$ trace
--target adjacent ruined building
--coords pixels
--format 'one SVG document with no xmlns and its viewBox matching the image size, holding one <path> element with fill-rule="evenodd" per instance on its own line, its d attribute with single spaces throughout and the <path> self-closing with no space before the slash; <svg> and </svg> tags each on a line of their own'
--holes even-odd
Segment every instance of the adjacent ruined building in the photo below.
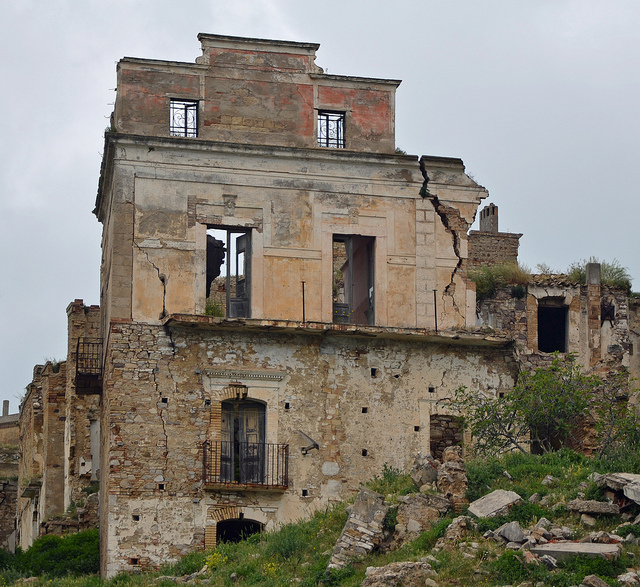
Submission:
<svg viewBox="0 0 640 587">
<path fill-rule="evenodd" d="M 97 341 L 99 333 L 99 307 L 83 305 L 82 300 L 76 300 L 67 307 L 68 325 L 68 351 L 66 361 L 57 362 L 49 361 L 44 365 L 35 365 L 32 381 L 27 387 L 20 406 L 19 421 L 20 461 L 18 475 L 18 492 L 16 522 L 16 545 L 26 550 L 41 534 L 52 533 L 58 534 L 97 526 L 97 498 L 90 498 L 92 484 L 97 489 L 100 458 L 100 400 L 99 387 L 89 388 L 83 380 L 83 365 L 78 366 L 78 354 L 87 359 L 87 349 L 102 347 Z M 73 519 L 62 517 L 71 505 L 79 512 Z"/>
<path fill-rule="evenodd" d="M 158 566 L 192 551 L 296 519 L 351 495 L 386 463 L 404 470 L 418 452 L 436 454 L 463 439 L 459 420 L 444 402 L 460 385 L 499 397 L 513 388 L 522 356 L 543 352 L 531 321 L 534 301 L 511 298 L 476 305 L 475 285 L 466 277 L 469 264 L 491 261 L 499 249 L 506 259 L 517 258 L 518 235 L 498 232 L 489 212 L 476 236 L 468 231 L 487 191 L 466 174 L 461 159 L 395 153 L 395 93 L 400 81 L 325 74 L 315 63 L 316 44 L 241 38 L 201 34 L 202 55 L 192 63 L 125 58 L 119 62 L 116 102 L 106 141 L 94 214 L 103 225 L 100 307 L 85 307 L 79 299 L 69 306 L 69 355 L 56 373 L 50 364 L 37 367 L 21 410 L 20 544 L 27 544 L 99 478 L 102 575 Z M 612 332 L 595 341 L 595 302 L 590 302 L 588 351 L 607 353 L 629 323 L 613 322 Z M 532 288 L 532 300 L 546 297 Z M 623 344 L 623 359 L 633 353 Z"/>
</svg>

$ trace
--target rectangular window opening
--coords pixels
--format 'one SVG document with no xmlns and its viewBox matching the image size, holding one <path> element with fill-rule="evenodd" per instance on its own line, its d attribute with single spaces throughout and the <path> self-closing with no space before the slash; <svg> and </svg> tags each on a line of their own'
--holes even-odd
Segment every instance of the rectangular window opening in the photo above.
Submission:
<svg viewBox="0 0 640 587">
<path fill-rule="evenodd" d="M 371 378 L 377 378 L 378 374 L 378 369 L 376 368 L 371 368 L 370 374 L 371 372 Z"/>
<path fill-rule="evenodd" d="M 333 303 L 333 322 L 344 324 L 358 324 L 371 325 L 375 324 L 374 262 L 375 237 L 339 235 L 335 235 L 333 239 L 333 283 L 332 287 Z M 372 377 L 375 377 L 372 369 Z"/>
<path fill-rule="evenodd" d="M 368 450 L 366 449 L 362 449 L 361 451 L 361 455 L 364 457 L 368 456 Z"/>
<path fill-rule="evenodd" d="M 361 409 L 361 413 L 365 414 L 368 413 L 368 407 L 362 407 Z"/>
<path fill-rule="evenodd" d="M 198 136 L 198 101 L 171 99 L 170 106 L 170 132 L 171 136 L 181 136 L 194 138 Z"/>
<path fill-rule="evenodd" d="M 345 113 L 332 111 L 318 110 L 317 133 L 318 146 L 322 147 L 337 148 L 345 148 Z"/>
<path fill-rule="evenodd" d="M 216 317 L 237 318 L 241 317 L 250 318 L 251 260 L 251 230 L 209 227 L 207 231 L 206 258 L 206 298 L 205 314 Z"/>
<path fill-rule="evenodd" d="M 564 302 L 564 297 L 549 297 L 543 298 L 538 301 L 538 350 L 541 352 L 567 352 L 568 309 Z"/>
</svg>

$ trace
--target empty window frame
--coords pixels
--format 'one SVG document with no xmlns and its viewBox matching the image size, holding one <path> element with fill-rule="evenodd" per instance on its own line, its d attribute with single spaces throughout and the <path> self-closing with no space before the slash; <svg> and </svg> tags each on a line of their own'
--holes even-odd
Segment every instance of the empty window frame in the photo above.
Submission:
<svg viewBox="0 0 640 587">
<path fill-rule="evenodd" d="M 198 136 L 198 102 L 195 101 L 171 99 L 170 106 L 170 135 L 177 136 L 190 137 L 194 138 Z"/>
<path fill-rule="evenodd" d="M 250 277 L 251 259 L 251 232 L 243 229 L 208 228 L 207 233 L 206 264 L 206 292 L 207 298 L 206 313 L 213 316 L 233 318 L 241 317 L 250 318 L 250 299 L 251 281 Z"/>
<path fill-rule="evenodd" d="M 568 312 L 568 306 L 564 305 L 564 297 L 546 297 L 538 300 L 538 350 L 541 352 L 567 352 Z"/>
<path fill-rule="evenodd" d="M 351 236 L 343 235 L 335 235 L 333 239 L 333 323 L 366 324 L 372 326 L 375 322 L 374 308 L 375 304 L 374 293 L 374 258 L 375 238 L 355 235 Z"/>
<path fill-rule="evenodd" d="M 339 148 L 345 148 L 345 112 L 338 112 L 318 110 L 317 133 L 318 146 L 322 147 Z"/>
</svg>

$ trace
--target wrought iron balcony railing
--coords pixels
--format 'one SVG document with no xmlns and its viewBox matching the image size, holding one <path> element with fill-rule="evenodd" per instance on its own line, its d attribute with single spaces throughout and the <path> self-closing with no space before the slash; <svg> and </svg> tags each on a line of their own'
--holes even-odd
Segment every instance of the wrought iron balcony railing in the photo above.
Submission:
<svg viewBox="0 0 640 587">
<path fill-rule="evenodd" d="M 203 445 L 203 480 L 206 485 L 216 485 L 286 489 L 288 485 L 288 466 L 289 448 L 287 444 L 250 443 L 246 442 L 218 441 L 214 442 L 206 441 Z"/>
<path fill-rule="evenodd" d="M 79 338 L 77 343 L 75 385 L 77 394 L 99 394 L 102 390 L 103 371 L 102 370 L 102 339 Z"/>
</svg>

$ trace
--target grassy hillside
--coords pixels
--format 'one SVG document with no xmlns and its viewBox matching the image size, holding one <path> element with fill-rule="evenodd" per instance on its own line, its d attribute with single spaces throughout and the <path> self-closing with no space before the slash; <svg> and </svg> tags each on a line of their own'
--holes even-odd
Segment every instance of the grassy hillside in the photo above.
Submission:
<svg viewBox="0 0 640 587">
<path fill-rule="evenodd" d="M 383 566 L 391 562 L 426 559 L 439 574 L 434 579 L 438 585 L 517 585 L 526 581 L 557 587 L 578 585 L 586 575 L 596 574 L 612 585 L 619 585 L 614 578 L 628 567 L 640 568 L 640 547 L 624 544 L 624 553 L 616 562 L 599 559 L 575 559 L 550 572 L 544 565 L 524 564 L 521 555 L 481 536 L 507 521 L 518 520 L 523 528 L 532 525 L 543 515 L 555 524 L 571 528 L 574 538 L 578 539 L 592 531 L 614 531 L 624 520 L 619 516 L 599 517 L 594 528 L 583 527 L 578 514 L 567 512 L 566 503 L 580 495 L 587 499 L 605 500 L 604 492 L 589 480 L 589 474 L 622 471 L 639 473 L 640 455 L 623 455 L 623 460 L 599 462 L 570 451 L 562 451 L 541 456 L 514 454 L 489 461 L 472 461 L 468 463 L 470 502 L 498 487 L 515 491 L 524 499 L 523 505 L 513 508 L 507 517 L 480 521 L 477 531 L 452 548 L 434 549 L 437 539 L 442 536 L 453 515 L 439 520 L 431 528 L 397 550 L 375 553 L 343 570 L 327 574 L 325 570 L 330 554 L 347 518 L 346 503 L 318 513 L 312 519 L 285 526 L 278 532 L 255 535 L 240 543 L 220 545 L 214 552 L 193 553 L 175 565 L 166 566 L 157 572 L 119 576 L 103 583 L 96 575 L 58 578 L 52 576 L 53 570 L 38 576 L 30 585 L 63 586 L 167 586 L 175 583 L 175 577 L 185 577 L 207 566 L 206 572 L 191 581 L 198 584 L 246 586 L 250 585 L 351 586 L 360 585 L 369 566 Z M 409 477 L 386 467 L 382 474 L 366 485 L 386 496 L 387 502 L 396 503 L 402 495 L 417 491 Z M 29 563 L 30 550 L 16 557 L 0 560 L 4 570 L 0 575 L 0 585 L 13 583 L 20 578 L 42 571 Z M 640 535 L 640 525 L 625 526 L 621 533 Z M 640 512 L 638 505 L 624 511 L 633 520 Z M 541 503 L 530 503 L 527 499 L 537 492 Z M 392 513 L 388 518 L 388 526 L 392 529 L 394 522 Z"/>
</svg>

